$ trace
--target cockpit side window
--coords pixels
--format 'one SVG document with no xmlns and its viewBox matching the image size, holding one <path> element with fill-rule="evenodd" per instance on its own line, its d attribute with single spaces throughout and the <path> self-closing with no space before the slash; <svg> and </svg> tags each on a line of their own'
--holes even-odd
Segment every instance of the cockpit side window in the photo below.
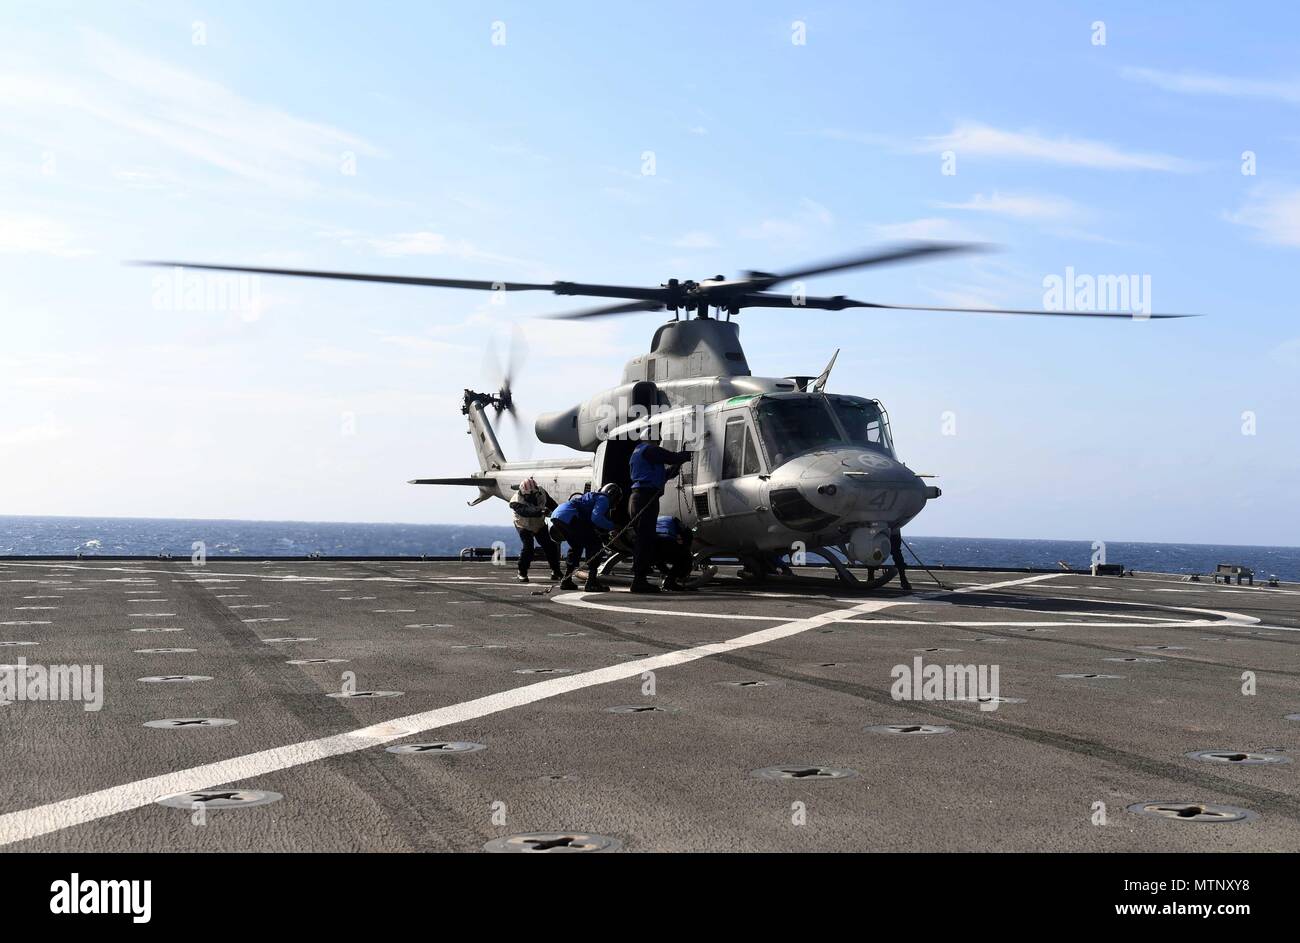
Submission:
<svg viewBox="0 0 1300 943">
<path fill-rule="evenodd" d="M 761 467 L 758 455 L 754 436 L 752 432 L 747 432 L 745 437 L 744 456 L 742 471 L 742 475 L 752 475 L 760 473 Z"/>
<path fill-rule="evenodd" d="M 743 415 L 728 419 L 725 428 L 721 479 L 729 479 L 739 477 L 743 474 L 744 449 L 746 438 L 746 425 Z"/>
</svg>

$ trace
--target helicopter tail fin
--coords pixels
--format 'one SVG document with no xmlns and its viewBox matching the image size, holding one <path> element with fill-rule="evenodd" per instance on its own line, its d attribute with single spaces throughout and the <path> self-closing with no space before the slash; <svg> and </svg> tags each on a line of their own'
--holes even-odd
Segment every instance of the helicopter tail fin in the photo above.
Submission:
<svg viewBox="0 0 1300 943">
<path fill-rule="evenodd" d="M 493 428 L 486 414 L 486 407 L 491 404 L 491 397 L 466 390 L 462 411 L 467 416 L 470 432 L 481 471 L 489 473 L 499 470 L 507 461 Z"/>
</svg>

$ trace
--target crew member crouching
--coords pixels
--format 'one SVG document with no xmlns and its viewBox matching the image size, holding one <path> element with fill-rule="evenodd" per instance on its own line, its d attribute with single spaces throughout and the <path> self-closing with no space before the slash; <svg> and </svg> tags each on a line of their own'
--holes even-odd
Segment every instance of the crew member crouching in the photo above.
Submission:
<svg viewBox="0 0 1300 943">
<path fill-rule="evenodd" d="M 564 590 L 578 590 L 572 576 L 585 559 L 588 577 L 583 588 L 590 592 L 606 592 L 610 588 L 596 577 L 597 562 L 604 549 L 603 536 L 616 528 L 609 516 L 610 506 L 622 500 L 621 488 L 615 483 L 608 483 L 598 492 L 589 492 L 572 496 L 569 500 L 559 505 L 551 514 L 550 536 L 557 545 L 564 543 L 568 545 L 567 568 L 560 585 Z"/>
<path fill-rule="evenodd" d="M 697 587 L 684 584 L 691 571 L 693 557 L 692 553 L 693 533 L 676 517 L 664 515 L 658 517 L 656 522 L 655 555 L 656 566 L 667 574 L 660 588 L 666 591 L 697 591 Z"/>
</svg>

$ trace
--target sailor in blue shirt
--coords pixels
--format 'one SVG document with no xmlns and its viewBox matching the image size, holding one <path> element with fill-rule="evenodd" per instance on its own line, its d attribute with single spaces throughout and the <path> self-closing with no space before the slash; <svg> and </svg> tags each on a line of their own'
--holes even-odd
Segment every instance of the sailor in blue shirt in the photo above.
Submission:
<svg viewBox="0 0 1300 943">
<path fill-rule="evenodd" d="M 667 480 L 676 476 L 681 465 L 692 458 L 689 451 L 673 452 L 649 441 L 643 441 L 636 446 L 630 459 L 631 493 L 629 504 L 629 514 L 635 530 L 632 593 L 654 593 L 660 590 L 646 580 L 655 560 L 656 521 L 659 516 L 659 503 Z"/>
<path fill-rule="evenodd" d="M 609 483 L 598 492 L 588 492 L 574 496 L 557 507 L 551 514 L 551 538 L 557 544 L 568 544 L 567 569 L 560 586 L 567 590 L 578 590 L 572 575 L 585 560 L 588 573 L 584 589 L 590 592 L 608 591 L 609 587 L 596 578 L 597 560 L 604 548 L 602 535 L 614 530 L 616 526 L 609 516 L 610 506 L 622 500 L 621 488 L 615 483 Z"/>
<path fill-rule="evenodd" d="M 666 515 L 657 518 L 655 531 L 656 564 L 659 569 L 668 572 L 661 588 L 667 591 L 696 591 L 697 587 L 685 585 L 684 580 L 689 576 L 692 565 L 692 555 L 693 533 L 678 518 Z"/>
</svg>

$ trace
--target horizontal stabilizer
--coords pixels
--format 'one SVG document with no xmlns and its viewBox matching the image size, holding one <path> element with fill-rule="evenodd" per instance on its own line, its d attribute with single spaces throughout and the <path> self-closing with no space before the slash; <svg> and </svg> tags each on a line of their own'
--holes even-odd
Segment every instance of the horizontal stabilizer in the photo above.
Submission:
<svg viewBox="0 0 1300 943">
<path fill-rule="evenodd" d="M 485 487 L 496 487 L 496 479 L 485 477 L 464 477 L 460 478 L 432 478 L 411 480 L 407 483 L 425 485 L 455 485 Z"/>
</svg>

